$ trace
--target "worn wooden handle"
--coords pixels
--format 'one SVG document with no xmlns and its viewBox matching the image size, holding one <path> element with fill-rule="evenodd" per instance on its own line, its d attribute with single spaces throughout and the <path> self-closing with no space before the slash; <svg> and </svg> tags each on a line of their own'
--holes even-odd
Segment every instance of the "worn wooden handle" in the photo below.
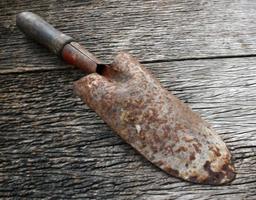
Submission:
<svg viewBox="0 0 256 200">
<path fill-rule="evenodd" d="M 66 62 L 79 68 L 87 73 L 93 73 L 98 71 L 97 67 L 101 62 L 94 56 L 82 46 L 75 42 L 73 38 L 59 31 L 52 26 L 37 15 L 31 12 L 23 12 L 18 14 L 16 18 L 16 23 L 19 28 L 28 36 L 37 42 L 47 47 L 54 53 L 61 56 Z"/>
<path fill-rule="evenodd" d="M 19 14 L 18 14 L 16 18 L 16 23 L 19 28 L 28 36 L 37 42 L 47 47 L 54 53 L 60 55 L 62 50 L 64 46 L 74 40 L 73 39 L 73 38 L 66 35 L 62 33 L 56 29 L 37 15 L 31 12 L 23 12 Z"/>
</svg>

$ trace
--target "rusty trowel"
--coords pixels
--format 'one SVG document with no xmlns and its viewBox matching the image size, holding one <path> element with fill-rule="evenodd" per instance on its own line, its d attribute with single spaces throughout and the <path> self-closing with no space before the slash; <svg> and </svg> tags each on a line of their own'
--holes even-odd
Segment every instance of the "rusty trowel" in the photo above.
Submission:
<svg viewBox="0 0 256 200">
<path fill-rule="evenodd" d="M 38 16 L 30 12 L 23 12 L 17 15 L 17 25 L 24 33 L 39 43 L 47 47 L 53 52 L 69 63 L 85 71 L 88 75 L 79 80 L 74 83 L 74 90 L 87 105 L 92 109 L 124 140 L 151 162 L 169 174 L 183 179 L 189 181 L 197 183 L 218 185 L 230 182 L 235 178 L 234 168 L 231 162 L 231 155 L 225 144 L 215 131 L 197 114 L 191 110 L 188 106 L 168 91 L 162 87 L 158 80 L 132 56 L 127 53 L 119 53 L 111 64 L 104 64 L 76 42 L 70 37 L 58 31 Z"/>
</svg>

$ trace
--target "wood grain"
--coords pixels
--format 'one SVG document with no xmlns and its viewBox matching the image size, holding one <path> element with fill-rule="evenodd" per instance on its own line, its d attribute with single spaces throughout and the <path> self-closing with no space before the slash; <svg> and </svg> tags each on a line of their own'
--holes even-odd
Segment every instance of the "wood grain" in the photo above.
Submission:
<svg viewBox="0 0 256 200">
<path fill-rule="evenodd" d="M 225 186 L 207 186 L 188 183 L 170 176 L 152 165 L 118 137 L 104 124 L 100 118 L 77 98 L 72 91 L 72 82 L 83 76 L 79 71 L 61 70 L 0 75 L 0 106 L 1 110 L 0 121 L 0 196 L 8 198 L 38 198 L 57 199 L 62 198 L 69 199 L 73 198 L 96 199 L 255 199 L 256 193 L 256 139 L 255 128 L 256 108 L 255 104 L 256 78 L 255 58 L 230 58 L 228 59 L 217 59 L 171 62 L 149 64 L 145 66 L 152 70 L 166 88 L 170 90 L 187 103 L 209 121 L 226 142 L 232 153 L 237 171 L 237 178 L 232 184 Z"/>
<path fill-rule="evenodd" d="M 138 57 L 141 61 L 172 60 L 178 60 L 209 57 L 252 56 L 256 56 L 256 23 L 255 25 L 256 17 L 255 13 L 256 5 L 256 1 L 250 0 L 243 1 L 239 0 L 208 1 L 204 0 L 181 0 L 159 1 L 155 0 L 147 1 L 118 1 L 114 0 L 102 1 L 87 1 L 85 2 L 77 0 L 67 1 L 45 0 L 37 1 L 26 0 L 22 1 L 9 1 L 3 0 L 0 5 L 0 73 L 4 73 L 59 68 L 63 68 L 63 63 L 58 60 L 46 50 L 42 49 L 31 41 L 26 39 L 19 30 L 15 27 L 15 15 L 22 11 L 34 11 L 61 30 L 78 40 L 105 62 L 111 61 L 114 54 L 121 50 L 129 51 Z"/>
<path fill-rule="evenodd" d="M 65 1 L 47 0 L 35 1 L 27 0 L 22 1 L 6 0 L 0 2 L 0 175 L 0 199 L 36 198 L 41 199 L 180 199 L 256 199 L 256 121 L 256 94 L 256 58 L 255 14 L 256 0 L 237 0 L 209 1 L 203 0 L 133 1 L 81 1 L 77 0 Z M 31 11 L 35 12 L 64 32 L 74 37 L 105 62 L 109 62 L 118 51 L 125 50 L 137 56 L 158 77 L 164 86 L 190 105 L 195 110 L 211 123 L 227 144 L 232 153 L 237 171 L 237 178 L 232 184 L 225 186 L 206 186 L 193 184 L 171 177 L 151 164 L 113 133 L 96 114 L 80 101 L 72 92 L 72 82 L 84 76 L 79 72 L 70 70 L 67 65 L 46 50 L 25 37 L 15 26 L 15 15 L 22 11 Z"/>
</svg>

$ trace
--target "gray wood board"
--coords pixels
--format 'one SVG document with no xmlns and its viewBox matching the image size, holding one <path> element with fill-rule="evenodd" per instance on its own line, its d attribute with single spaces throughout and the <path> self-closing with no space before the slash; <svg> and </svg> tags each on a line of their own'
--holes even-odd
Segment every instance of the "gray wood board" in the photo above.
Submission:
<svg viewBox="0 0 256 200">
<path fill-rule="evenodd" d="M 170 60 L 211 57 L 248 56 L 252 56 L 256 54 L 256 23 L 255 25 L 256 17 L 255 13 L 256 7 L 256 1 L 250 0 L 225 0 L 221 1 L 191 0 L 180 0 L 160 1 L 156 0 L 148 1 L 118 1 L 114 0 L 102 1 L 88 1 L 84 2 L 75 0 L 69 1 L 63 1 L 47 0 L 37 1 L 26 0 L 22 1 L 1 1 L 0 6 L 0 73 L 57 68 L 63 68 L 63 64 L 47 51 L 25 38 L 15 25 L 15 15 L 20 12 L 26 10 L 33 11 L 39 14 L 62 31 L 74 37 L 103 60 L 105 62 L 111 61 L 114 54 L 121 50 L 129 51 L 138 57 L 141 61 Z"/>
<path fill-rule="evenodd" d="M 73 70 L 60 70 L 0 75 L 0 106 L 1 110 L 0 123 L 0 196 L 8 198 L 59 198 L 118 199 L 218 199 L 256 199 L 256 136 L 255 132 L 256 106 L 256 78 L 256 58 L 229 58 L 227 59 L 218 59 L 171 62 L 149 64 L 145 66 L 152 70 L 166 88 L 178 96 L 211 123 L 227 144 L 232 153 L 237 173 L 237 178 L 232 184 L 224 186 L 212 186 L 191 184 L 170 176 L 158 169 L 136 152 L 111 131 L 96 114 L 85 105 L 73 94 L 72 87 L 73 82 L 83 76 L 80 72 Z"/>
</svg>

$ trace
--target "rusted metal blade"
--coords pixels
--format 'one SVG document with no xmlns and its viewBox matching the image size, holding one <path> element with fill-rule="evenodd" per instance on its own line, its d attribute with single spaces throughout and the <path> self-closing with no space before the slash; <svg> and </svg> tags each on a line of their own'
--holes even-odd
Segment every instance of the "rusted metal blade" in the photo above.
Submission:
<svg viewBox="0 0 256 200">
<path fill-rule="evenodd" d="M 76 92 L 88 106 L 95 110 L 100 117 L 122 138 L 150 161 L 168 173 L 172 175 L 192 182 L 210 184 L 223 184 L 232 181 L 235 177 L 234 167 L 231 162 L 231 156 L 225 144 L 213 129 L 199 116 L 194 112 L 185 104 L 161 86 L 158 80 L 135 59 L 127 53 L 120 53 L 114 60 L 110 67 L 101 75 L 94 73 L 84 77 L 76 82 L 74 87 Z"/>
</svg>

